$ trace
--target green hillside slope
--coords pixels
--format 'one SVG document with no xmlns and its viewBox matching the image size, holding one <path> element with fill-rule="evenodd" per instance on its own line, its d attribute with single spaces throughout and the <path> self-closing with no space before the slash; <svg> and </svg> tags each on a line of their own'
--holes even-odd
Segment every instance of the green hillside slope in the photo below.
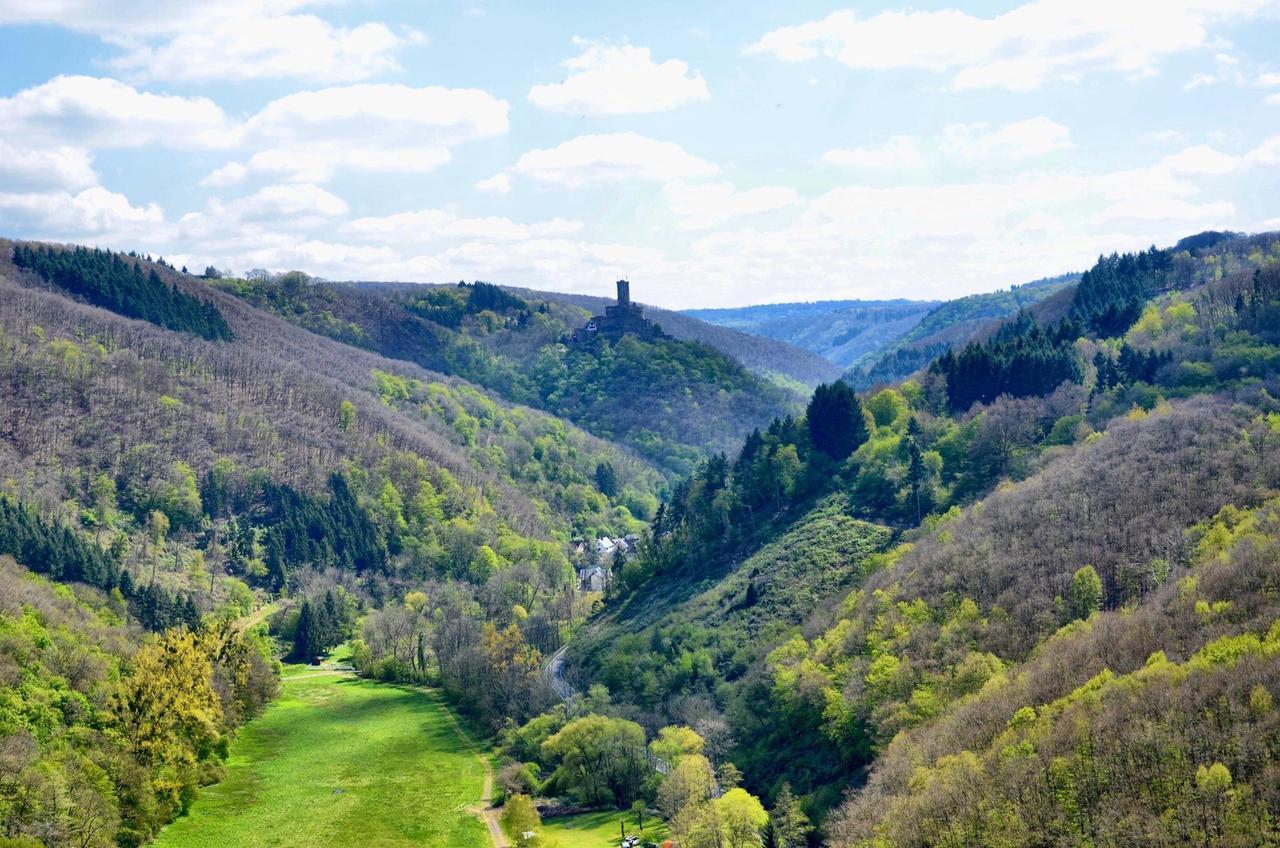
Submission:
<svg viewBox="0 0 1280 848">
<path fill-rule="evenodd" d="M 1280 486 L 1276 396 L 1280 389 L 1280 237 L 1270 234 L 1227 243 L 1101 258 L 1074 289 L 933 363 L 918 380 L 860 398 L 833 388 L 819 389 L 803 419 L 780 421 L 749 439 L 737 455 L 711 461 L 677 488 L 654 522 L 652 541 L 620 579 L 621 613 L 607 617 L 569 653 L 580 685 L 604 681 L 627 713 L 656 725 L 706 715 L 730 731 L 719 754 L 744 770 L 749 788 L 772 798 L 787 781 L 819 817 L 870 772 L 875 786 L 882 757 L 909 731 L 945 748 L 951 738 L 927 735 L 929 726 L 981 696 L 1042 654 L 1057 629 L 1098 609 L 1111 616 L 1156 601 L 1195 564 L 1196 528 L 1226 508 L 1255 509 Z M 821 548 L 820 511 L 796 518 L 837 492 L 845 514 L 898 527 L 904 542 L 867 561 L 871 572 L 839 605 L 818 603 L 806 618 L 756 633 L 717 619 L 717 611 L 764 596 L 746 564 L 776 546 Z M 910 749 L 895 762 L 940 764 L 937 793 L 900 769 L 887 778 L 886 796 L 919 820 L 972 773 L 967 760 L 942 760 L 930 749 Z M 893 834 L 892 844 L 950 844 L 921 839 L 857 796 L 829 825 L 845 844 L 874 844 L 875 835 Z M 1102 669 L 1083 666 L 1037 706 L 1064 696 Z M 789 575 L 767 589 L 783 595 L 809 577 Z M 1133 823 L 1114 823 L 1113 845 L 1133 839 Z M 1199 606 L 1212 622 L 1219 595 Z M 993 732 L 966 755 L 982 757 Z M 1276 812 L 1265 804 L 1248 808 L 1255 817 Z M 1026 701 L 999 718 L 1001 727 Z"/>
<path fill-rule="evenodd" d="M 562 345 L 565 336 L 588 321 L 590 313 L 552 298 L 532 298 L 482 283 L 470 286 L 348 285 L 315 283 L 293 273 L 272 281 L 219 281 L 218 285 L 249 302 L 317 333 L 388 356 L 462 378 L 492 390 L 509 401 L 534 406 L 571 421 L 598 436 L 625 444 L 672 473 L 685 473 L 709 451 L 725 449 L 755 427 L 796 407 L 801 393 L 760 378 L 729 357 L 702 342 L 628 337 L 613 343 L 600 338 L 589 345 Z"/>
</svg>

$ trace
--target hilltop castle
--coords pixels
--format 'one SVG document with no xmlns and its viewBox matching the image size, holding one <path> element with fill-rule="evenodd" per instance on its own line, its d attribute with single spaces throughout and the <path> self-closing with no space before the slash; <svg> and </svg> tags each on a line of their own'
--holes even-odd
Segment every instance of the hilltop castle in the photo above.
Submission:
<svg viewBox="0 0 1280 848">
<path fill-rule="evenodd" d="M 599 336 L 615 340 L 628 333 L 645 338 L 661 338 L 666 336 L 657 325 L 643 315 L 643 307 L 630 301 L 629 281 L 620 279 L 617 283 L 617 303 L 606 307 L 604 316 L 593 316 L 586 325 L 574 331 L 571 340 L 575 343 L 585 343 Z"/>
</svg>

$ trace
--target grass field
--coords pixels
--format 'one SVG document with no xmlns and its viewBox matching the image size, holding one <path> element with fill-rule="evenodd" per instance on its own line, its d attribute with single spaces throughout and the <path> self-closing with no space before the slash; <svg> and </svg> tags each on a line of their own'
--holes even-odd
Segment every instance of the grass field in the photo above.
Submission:
<svg viewBox="0 0 1280 848">
<path fill-rule="evenodd" d="M 559 848 L 616 848 L 620 841 L 619 819 L 625 820 L 627 835 L 637 834 L 634 815 L 620 811 L 603 811 L 548 819 L 544 821 L 544 836 Z M 659 819 L 645 819 L 645 828 L 651 839 L 660 843 L 669 834 L 666 827 Z"/>
<path fill-rule="evenodd" d="M 423 692 L 336 675 L 301 672 L 284 678 L 281 696 L 258 718 L 242 729 L 232 746 L 225 781 L 204 790 L 187 815 L 167 827 L 154 843 L 159 848 L 207 848 L 273 846 L 288 848 L 439 846 L 443 848 L 488 848 L 485 826 L 465 807 L 478 804 L 482 792 L 483 766 L 457 731 L 443 705 Z"/>
</svg>

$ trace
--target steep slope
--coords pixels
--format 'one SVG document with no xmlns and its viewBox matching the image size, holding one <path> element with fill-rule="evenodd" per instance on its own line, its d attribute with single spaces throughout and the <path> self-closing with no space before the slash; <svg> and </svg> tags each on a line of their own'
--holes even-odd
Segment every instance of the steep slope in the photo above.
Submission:
<svg viewBox="0 0 1280 848">
<path fill-rule="evenodd" d="M 872 771 L 897 733 L 928 726 L 983 692 L 1006 708 L 998 689 L 987 691 L 1039 656 L 1058 628 L 1097 609 L 1117 611 L 1146 604 L 1194 563 L 1195 527 L 1228 507 L 1253 509 L 1280 487 L 1280 406 L 1280 236 L 1267 234 L 1191 251 L 1173 249 L 1102 258 L 1078 284 L 930 367 L 921 378 L 858 400 L 829 388 L 816 393 L 804 420 L 778 422 L 747 440 L 738 456 L 708 463 L 674 490 L 653 524 L 653 538 L 618 581 L 623 604 L 570 650 L 570 671 L 582 683 L 606 681 L 625 712 L 654 725 L 707 717 L 722 730 L 719 752 L 741 768 L 751 789 L 771 798 L 787 781 L 820 817 Z M 767 588 L 751 572 L 774 545 L 823 551 L 819 528 L 835 496 L 844 515 L 898 527 L 903 540 L 849 573 L 850 592 L 841 604 L 817 602 L 806 621 L 778 617 L 776 627 L 746 631 L 722 612 L 817 575 L 789 575 Z M 917 817 L 954 799 L 956 762 L 912 748 L 899 755 L 882 798 Z M 886 833 L 902 845 L 963 844 L 897 826 L 872 799 L 833 820 L 832 832 L 851 845 Z M 941 769 L 937 793 L 910 775 L 922 760 Z M 1067 694 L 1101 669 L 1095 661 L 1045 702 Z M 1229 609 L 1216 594 L 1202 605 L 1207 621 Z M 927 737 L 944 754 L 955 754 L 942 735 Z M 969 750 L 980 759 L 995 730 Z M 1133 844 L 1134 830 L 1124 832 L 1113 844 Z M 998 721 L 1002 725 L 1026 702 L 1014 704 Z"/>
<path fill-rule="evenodd" d="M 276 636 L 304 661 L 357 634 L 358 616 L 371 615 L 370 650 L 380 650 L 378 615 L 432 623 L 437 632 L 379 666 L 379 674 L 441 682 L 486 723 L 528 718 L 551 700 L 537 673 L 542 652 L 558 647 L 569 624 L 583 615 L 569 558 L 574 536 L 636 532 L 655 508 L 661 477 L 649 464 L 546 413 L 506 403 L 472 384 L 323 338 L 150 259 L 3 241 L 0 253 L 0 553 L 53 581 L 58 598 L 77 593 L 92 609 L 61 630 L 42 601 L 11 609 L 28 598 L 0 571 L 0 750 L 6 777 L 0 784 L 0 826 L 9 835 L 35 833 L 57 845 L 143 844 L 206 783 L 219 779 L 228 734 L 270 694 L 271 669 L 240 645 L 237 621 L 271 598 L 291 602 L 270 621 Z M 93 616 L 126 633 L 99 638 Z M 83 300 L 128 312 L 129 318 Z"/>
<path fill-rule="evenodd" d="M 953 347 L 958 347 L 998 325 L 1001 320 L 1053 296 L 1078 280 L 1077 273 L 1034 281 L 1002 291 L 967 296 L 937 305 L 897 339 L 868 353 L 861 362 L 853 362 L 843 378 L 851 385 L 860 390 L 897 381 L 909 375 Z"/>
<path fill-rule="evenodd" d="M 572 421 L 599 436 L 627 444 L 672 474 L 684 473 L 709 452 L 727 449 L 752 428 L 797 408 L 801 392 L 760 379 L 736 361 L 699 342 L 628 336 L 615 342 L 599 338 L 589 345 L 565 345 L 560 342 L 591 315 L 554 297 L 533 299 L 523 292 L 480 283 L 460 286 L 423 286 L 400 284 L 317 284 L 296 273 L 271 281 L 221 280 L 218 285 L 250 303 L 331 338 L 468 379 L 514 402 L 532 405 Z"/>
<path fill-rule="evenodd" d="M 804 348 L 844 368 L 895 343 L 918 325 L 921 319 L 937 306 L 936 302 L 900 300 L 882 301 L 863 301 L 851 300 L 759 305 L 736 308 L 688 310 L 684 314 L 712 323 Z"/>
<path fill-rule="evenodd" d="M 645 313 L 662 326 L 663 330 L 677 339 L 705 344 L 738 361 L 758 375 L 808 387 L 838 376 L 839 370 L 831 361 L 801 346 L 743 331 L 739 328 L 708 321 L 693 314 L 648 306 Z M 550 292 L 533 291 L 534 297 L 574 306 L 591 314 L 600 314 L 611 301 L 599 297 Z"/>
</svg>

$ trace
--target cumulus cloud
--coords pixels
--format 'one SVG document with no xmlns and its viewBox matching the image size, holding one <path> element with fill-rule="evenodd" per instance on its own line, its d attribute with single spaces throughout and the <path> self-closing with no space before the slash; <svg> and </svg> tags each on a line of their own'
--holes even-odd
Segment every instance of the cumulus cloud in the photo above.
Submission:
<svg viewBox="0 0 1280 848">
<path fill-rule="evenodd" d="M 215 187 L 236 184 L 251 175 L 260 175 L 272 180 L 311 183 L 328 182 L 340 168 L 363 173 L 425 173 L 451 161 L 450 146 L 506 133 L 508 104 L 481 90 L 380 84 L 359 84 L 295 93 L 270 102 L 237 129 L 244 144 L 259 148 L 246 162 L 232 162 L 207 175 L 201 184 Z"/>
<path fill-rule="evenodd" d="M 143 92 L 118 80 L 64 74 L 0 100 L 0 123 L 11 136 L 33 143 L 66 144 L 94 148 L 122 148 L 160 145 L 177 148 L 227 147 L 236 141 L 236 129 L 219 106 L 210 99 Z"/>
<path fill-rule="evenodd" d="M 739 191 L 730 183 L 725 182 L 694 184 L 675 182 L 664 187 L 664 194 L 672 211 L 678 218 L 682 229 L 704 229 L 720 225 L 730 220 L 779 210 L 798 204 L 801 198 L 793 188 L 765 186 Z"/>
<path fill-rule="evenodd" d="M 396 55 L 407 45 L 422 41 L 418 33 L 397 34 L 382 23 L 367 23 L 351 28 L 336 27 L 310 14 L 220 20 L 195 30 L 181 32 L 157 44 L 141 43 L 108 62 L 109 67 L 125 75 L 151 80 L 202 82 L 217 80 L 241 81 L 268 78 L 300 78 L 325 81 L 354 81 L 401 68 Z"/>
<path fill-rule="evenodd" d="M 466 218 L 444 209 L 426 209 L 389 215 L 358 218 L 344 225 L 341 229 L 344 234 L 366 239 L 390 243 L 415 243 L 438 239 L 459 239 L 507 242 L 538 238 L 559 237 L 577 234 L 584 228 L 581 222 L 558 218 L 530 224 L 521 224 L 504 217 Z"/>
<path fill-rule="evenodd" d="M 1020 160 L 1042 156 L 1072 146 L 1068 128 L 1046 117 L 1035 117 L 996 127 L 986 123 L 954 124 L 946 126 L 938 137 L 924 141 L 909 135 L 895 135 L 882 142 L 853 148 L 837 148 L 826 151 L 820 160 L 824 163 L 860 171 L 906 171 L 921 168 L 932 157 L 945 157 L 957 161 Z"/>
<path fill-rule="evenodd" d="M 748 54 L 770 54 L 783 61 L 796 62 L 825 57 L 860 70 L 916 69 L 950 74 L 956 89 L 997 88 L 1026 91 L 1055 80 L 1076 79 L 1091 72 L 1108 71 L 1132 75 L 1152 74 L 1164 57 L 1213 44 L 1210 27 L 1218 22 L 1250 16 L 1267 6 L 1267 0 L 1144 0 L 1119 4 L 1100 0 L 1034 0 L 990 18 L 951 9 L 935 11 L 891 10 L 864 17 L 851 10 L 836 11 L 824 18 L 773 30 L 745 49 Z"/>
<path fill-rule="evenodd" d="M 474 184 L 474 188 L 480 191 L 495 194 L 505 194 L 509 192 L 511 188 L 511 179 L 509 175 L 505 173 L 498 173 L 491 177 L 480 180 Z"/>
<path fill-rule="evenodd" d="M 882 143 L 851 148 L 842 148 L 830 149 L 823 154 L 821 161 L 827 164 L 853 169 L 874 170 L 907 170 L 917 168 L 924 164 L 925 159 L 918 146 L 916 139 L 905 135 L 894 135 Z"/>
<path fill-rule="evenodd" d="M 1068 128 L 1046 117 L 1037 117 L 1011 123 L 995 129 L 984 123 L 952 125 L 945 128 L 942 146 L 944 152 L 972 159 L 992 159 L 1001 158 L 1022 159 L 1042 156 L 1055 151 L 1071 147 L 1070 133 Z"/>
<path fill-rule="evenodd" d="M 278 184 L 266 186 L 251 194 L 228 201 L 211 197 L 203 210 L 184 214 L 178 221 L 178 240 L 189 243 L 210 240 L 223 240 L 236 244 L 249 244 L 263 236 L 262 224 L 279 231 L 304 231 L 331 224 L 332 220 L 347 213 L 350 209 L 343 199 L 317 186 L 308 184 Z"/>
<path fill-rule="evenodd" d="M 203 0 L 199 2 L 158 4 L 141 0 L 57 0 L 53 2 L 11 0 L 0 5 L 0 23 L 47 23 L 97 35 L 123 52 L 107 60 L 107 66 L 134 79 L 193 82 L 293 78 L 327 81 L 353 81 L 400 69 L 398 54 L 410 46 L 425 41 L 416 31 L 395 32 L 384 23 L 370 22 L 351 27 L 335 26 L 312 14 L 298 13 L 306 6 L 324 5 L 310 0 Z"/>
<path fill-rule="evenodd" d="M 534 85 L 528 95 L 529 101 L 544 109 L 559 113 L 608 115 L 648 113 L 666 111 L 691 103 L 708 100 L 710 96 L 705 81 L 697 71 L 691 73 L 686 62 L 673 59 L 658 63 L 654 62 L 649 49 L 625 44 L 612 44 L 574 39 L 583 48 L 581 54 L 563 63 L 572 73 L 561 83 Z"/>
<path fill-rule="evenodd" d="M 0 191 L 23 192 L 57 190 L 79 190 L 96 185 L 98 181 L 92 166 L 92 156 L 86 149 L 66 146 L 39 148 L 23 145 L 12 145 L 0 137 Z"/>
<path fill-rule="evenodd" d="M 137 238 L 164 223 L 163 211 L 155 203 L 136 207 L 124 195 L 96 186 L 73 194 L 68 192 L 20 193 L 0 192 L 0 213 L 8 224 L 39 233 L 48 238 L 100 239 L 105 238 Z"/>
<path fill-rule="evenodd" d="M 575 187 L 598 183 L 634 180 L 665 182 L 715 174 L 718 169 L 715 165 L 689 153 L 675 143 L 659 141 L 633 132 L 622 133 L 581 135 L 552 148 L 532 150 L 522 155 L 511 170 L 515 173 L 541 181 Z"/>
</svg>

